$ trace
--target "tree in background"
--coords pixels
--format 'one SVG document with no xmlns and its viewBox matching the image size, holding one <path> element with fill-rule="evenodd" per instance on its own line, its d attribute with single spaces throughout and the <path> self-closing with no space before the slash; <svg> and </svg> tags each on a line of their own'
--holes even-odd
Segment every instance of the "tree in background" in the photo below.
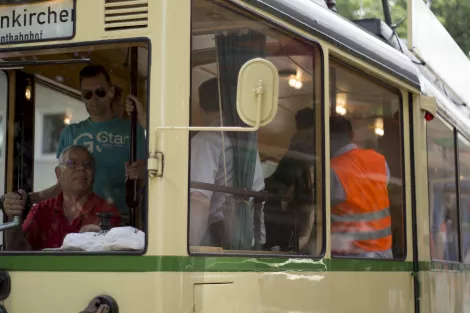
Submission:
<svg viewBox="0 0 470 313">
<path fill-rule="evenodd" d="M 468 21 L 470 16 L 470 0 L 428 0 L 427 4 L 467 56 L 470 56 L 470 22 Z M 351 20 L 370 18 L 377 18 L 384 20 L 382 4 L 382 0 L 337 0 L 336 5 L 338 13 L 344 17 Z M 407 17 L 407 0 L 389 0 L 389 2 L 393 23 L 398 23 Z M 398 35 L 402 38 L 407 38 L 407 23 L 405 22 L 395 29 Z"/>
<path fill-rule="evenodd" d="M 432 0 L 431 5 L 431 9 L 441 22 L 467 56 L 470 56 L 470 24 L 469 20 L 470 14 L 470 1 L 466 0 Z"/>
</svg>

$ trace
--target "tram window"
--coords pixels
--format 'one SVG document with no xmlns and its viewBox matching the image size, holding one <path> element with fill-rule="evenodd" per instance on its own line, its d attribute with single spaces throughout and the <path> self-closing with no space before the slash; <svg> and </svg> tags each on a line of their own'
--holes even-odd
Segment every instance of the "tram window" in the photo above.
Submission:
<svg viewBox="0 0 470 313">
<path fill-rule="evenodd" d="M 276 66 L 280 75 L 279 106 L 275 120 L 255 133 L 215 132 L 191 133 L 190 192 L 190 219 L 189 250 L 193 253 L 219 253 L 301 255 L 319 256 L 323 251 L 324 225 L 323 212 L 321 202 L 321 157 L 321 140 L 315 140 L 316 134 L 321 134 L 321 60 L 319 47 L 302 43 L 264 23 L 208 1 L 192 1 L 192 56 L 191 125 L 196 126 L 245 126 L 238 117 L 236 109 L 236 83 L 239 70 L 244 63 L 256 57 L 266 58 Z"/>
<path fill-rule="evenodd" d="M 465 263 L 470 263 L 470 160 L 469 156 L 470 152 L 470 141 L 460 134 L 458 134 L 458 149 L 459 155 L 458 159 L 459 171 L 459 189 L 460 195 L 459 202 L 460 210 L 461 232 L 462 258 Z"/>
<path fill-rule="evenodd" d="M 331 167 L 330 171 L 331 237 L 331 253 L 333 257 L 396 259 L 404 259 L 406 255 L 404 218 L 405 214 L 403 180 L 401 117 L 401 98 L 399 90 L 394 89 L 366 76 L 336 60 L 332 60 L 330 70 L 330 91 L 331 95 L 330 124 L 330 141 Z"/>
<path fill-rule="evenodd" d="M 5 200 L 4 206 L 10 222 L 16 214 L 23 214 L 23 226 L 5 231 L 5 245 L 7 251 L 51 251 L 64 252 L 80 250 L 98 252 L 140 252 L 145 246 L 137 248 L 107 244 L 106 236 L 101 242 L 98 236 L 94 245 L 85 240 L 65 240 L 69 234 L 83 232 L 98 232 L 109 227 L 99 227 L 107 224 L 112 228 L 130 225 L 135 216 L 133 226 L 145 232 L 144 207 L 147 183 L 146 166 L 146 107 L 148 68 L 148 53 L 146 43 L 114 43 L 109 45 L 70 47 L 52 50 L 43 50 L 39 53 L 29 51 L 23 55 L 5 59 L 9 61 L 30 60 L 76 60 L 58 65 L 26 66 L 20 71 L 13 71 L 14 79 L 10 81 L 10 90 L 15 90 L 14 115 L 9 117 L 9 121 L 15 124 L 15 132 L 9 135 L 12 151 L 7 151 L 9 178 L 7 182 L 11 191 L 5 196 L 12 201 L 16 191 L 22 189 L 29 192 L 29 201 L 20 212 L 13 212 L 12 204 Z M 138 118 L 136 136 L 136 163 L 126 169 L 131 147 L 129 115 L 125 106 L 131 83 L 131 72 L 136 73 L 137 97 L 143 118 Z M 131 216 L 126 201 L 126 179 L 129 175 L 130 179 L 138 178 L 136 215 Z M 131 69 L 129 58 L 137 54 L 137 67 Z M 97 213 L 110 213 L 106 220 L 101 220 Z M 75 62 L 88 57 L 92 62 Z"/>
<path fill-rule="evenodd" d="M 459 261 L 458 215 L 457 200 L 457 188 L 455 156 L 454 130 L 447 122 L 437 117 L 435 120 L 427 124 L 428 181 L 429 187 L 430 242 L 432 259 L 450 261 Z"/>
</svg>

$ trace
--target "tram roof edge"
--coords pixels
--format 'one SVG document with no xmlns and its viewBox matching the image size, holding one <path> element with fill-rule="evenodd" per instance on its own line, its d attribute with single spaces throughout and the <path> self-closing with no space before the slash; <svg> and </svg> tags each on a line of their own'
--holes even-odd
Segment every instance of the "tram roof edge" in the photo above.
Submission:
<svg viewBox="0 0 470 313">
<path fill-rule="evenodd" d="M 332 11 L 321 6 L 310 0 L 242 0 L 242 1 L 261 9 L 287 22 L 344 50 L 378 67 L 392 75 L 406 82 L 415 88 L 420 89 L 419 71 L 413 62 L 406 56 L 372 34 L 366 31 L 352 22 Z"/>
<path fill-rule="evenodd" d="M 470 141 L 470 128 L 468 127 L 470 124 L 470 118 L 464 115 L 454 103 L 440 90 L 430 81 L 426 78 L 422 76 L 422 85 L 424 90 L 426 94 L 436 97 L 437 107 L 437 111 L 439 115 L 452 125 L 465 137 Z"/>
</svg>

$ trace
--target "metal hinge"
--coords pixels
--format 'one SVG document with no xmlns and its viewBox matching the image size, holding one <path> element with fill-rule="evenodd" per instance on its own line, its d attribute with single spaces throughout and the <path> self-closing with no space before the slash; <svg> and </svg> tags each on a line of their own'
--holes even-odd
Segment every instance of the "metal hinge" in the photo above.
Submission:
<svg viewBox="0 0 470 313">
<path fill-rule="evenodd" d="M 163 175 L 164 161 L 164 156 L 162 152 L 157 152 L 152 155 L 149 156 L 148 163 L 148 173 L 149 177 L 153 178 L 154 177 L 162 177 Z"/>
</svg>

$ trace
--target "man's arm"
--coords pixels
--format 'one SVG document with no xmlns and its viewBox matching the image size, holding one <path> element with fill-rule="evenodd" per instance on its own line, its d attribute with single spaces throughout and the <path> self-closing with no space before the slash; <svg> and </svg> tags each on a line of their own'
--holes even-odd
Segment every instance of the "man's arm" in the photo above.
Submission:
<svg viewBox="0 0 470 313">
<path fill-rule="evenodd" d="M 346 200 L 346 195 L 341 183 L 335 171 L 331 168 L 330 171 L 330 202 L 331 208 Z"/>
<path fill-rule="evenodd" d="M 391 173 L 390 175 L 390 170 L 387 162 L 385 162 L 386 168 L 386 184 L 389 185 L 390 181 Z"/>
<path fill-rule="evenodd" d="M 23 231 L 20 224 L 20 226 L 12 229 L 7 230 L 5 233 L 6 241 L 5 239 L 6 245 L 6 250 L 9 251 L 23 251 L 32 250 L 30 245 L 26 239 Z"/>
<path fill-rule="evenodd" d="M 31 239 L 35 239 L 39 235 L 38 226 L 36 222 L 36 218 L 38 214 L 39 206 L 38 204 L 37 206 L 33 207 L 22 225 L 16 228 L 10 229 L 5 232 L 5 237 L 6 249 L 12 251 L 16 251 L 31 250 L 31 246 L 26 238 L 25 233 L 27 232 Z M 7 217 L 8 221 L 12 221 L 14 216 L 22 216 L 26 201 L 26 192 L 21 190 L 16 193 L 10 193 L 6 195 L 6 200 L 11 200 L 11 202 L 16 204 L 8 205 L 4 207 L 4 212 Z"/>
<path fill-rule="evenodd" d="M 29 193 L 29 196 L 31 204 L 35 204 L 48 199 L 53 198 L 59 195 L 62 190 L 60 185 L 57 182 L 56 184 L 52 186 L 41 191 Z"/>
</svg>

